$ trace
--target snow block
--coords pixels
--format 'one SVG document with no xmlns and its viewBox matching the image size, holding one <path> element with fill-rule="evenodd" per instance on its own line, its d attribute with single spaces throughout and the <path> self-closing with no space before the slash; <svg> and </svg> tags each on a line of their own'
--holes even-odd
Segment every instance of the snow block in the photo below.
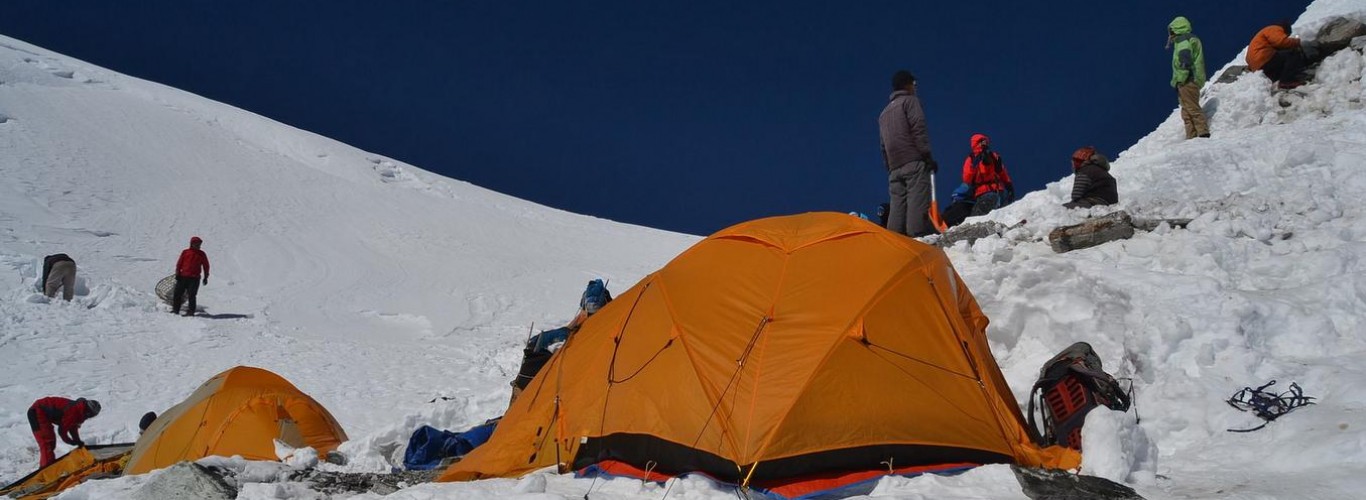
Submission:
<svg viewBox="0 0 1366 500">
<path fill-rule="evenodd" d="M 1366 36 L 1359 36 L 1352 39 L 1349 45 L 1352 49 L 1359 51 L 1366 51 Z"/>
<path fill-rule="evenodd" d="M 1070 473 L 1065 471 L 1022 467 L 1011 465 L 1011 469 L 1016 475 L 1025 495 L 1034 500 L 1088 499 L 1093 500 L 1144 500 L 1133 488 L 1102 478 Z"/>
<path fill-rule="evenodd" d="M 1112 241 L 1131 238 L 1135 232 L 1135 226 L 1129 214 L 1125 211 L 1121 210 L 1074 225 L 1059 227 L 1051 231 L 1048 236 L 1050 245 L 1055 252 L 1060 253 L 1091 247 Z"/>
<path fill-rule="evenodd" d="M 129 497 L 135 500 L 158 500 L 172 498 L 191 498 L 203 500 L 231 500 L 237 497 L 237 491 L 225 481 L 221 475 L 206 467 L 192 462 L 180 462 L 156 474 Z"/>
</svg>

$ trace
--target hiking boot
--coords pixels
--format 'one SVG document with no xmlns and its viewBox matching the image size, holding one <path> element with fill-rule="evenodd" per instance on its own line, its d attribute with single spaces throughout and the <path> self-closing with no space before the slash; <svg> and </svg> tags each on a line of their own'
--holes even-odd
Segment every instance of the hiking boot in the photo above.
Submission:
<svg viewBox="0 0 1366 500">
<path fill-rule="evenodd" d="M 192 311 L 191 311 L 183 314 L 184 317 L 191 317 L 195 315 L 196 314 Z"/>
<path fill-rule="evenodd" d="M 1201 134 L 1196 137 L 1203 138 L 1209 138 L 1211 137 L 1210 133 L 1206 132 L 1208 133 Z"/>
<path fill-rule="evenodd" d="M 1297 88 L 1304 85 L 1307 82 L 1301 81 L 1284 81 L 1277 84 L 1278 89 L 1283 90 L 1289 90 Z"/>
</svg>

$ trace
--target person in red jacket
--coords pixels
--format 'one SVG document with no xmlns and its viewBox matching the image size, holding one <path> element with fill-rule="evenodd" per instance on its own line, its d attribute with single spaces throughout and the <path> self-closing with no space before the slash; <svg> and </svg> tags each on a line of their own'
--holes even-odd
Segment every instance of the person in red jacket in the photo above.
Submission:
<svg viewBox="0 0 1366 500">
<path fill-rule="evenodd" d="M 200 248 L 202 241 L 201 237 L 195 236 L 190 239 L 190 247 L 182 251 L 176 265 L 176 283 L 173 293 L 171 313 L 178 314 L 184 299 L 188 298 L 188 309 L 184 315 L 193 316 L 196 311 L 196 299 L 202 276 L 202 284 L 207 285 L 210 268 L 207 256 Z"/>
<path fill-rule="evenodd" d="M 27 417 L 32 431 L 40 449 L 40 468 L 45 467 L 55 461 L 56 436 L 60 435 L 61 439 L 69 445 L 80 447 L 85 446 L 79 435 L 79 428 L 83 422 L 99 414 L 100 406 L 97 401 L 81 398 L 74 401 L 66 398 L 51 396 L 36 400 L 27 411 Z M 53 431 L 52 425 L 57 425 L 57 432 Z"/>
<path fill-rule="evenodd" d="M 971 188 L 971 200 L 975 200 L 970 216 L 984 215 L 997 208 L 1013 201 L 1014 193 L 1013 184 L 1000 155 L 991 149 L 989 137 L 981 133 L 972 135 L 970 140 L 971 154 L 966 157 L 962 170 L 962 182 Z"/>
</svg>

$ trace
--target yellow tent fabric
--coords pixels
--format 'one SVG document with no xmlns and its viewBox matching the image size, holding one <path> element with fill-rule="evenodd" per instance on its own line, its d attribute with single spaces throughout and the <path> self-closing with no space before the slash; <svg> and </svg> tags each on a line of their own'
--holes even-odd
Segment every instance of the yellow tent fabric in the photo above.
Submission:
<svg viewBox="0 0 1366 500">
<path fill-rule="evenodd" d="M 181 461 L 194 460 L 208 456 L 240 456 L 253 460 L 277 460 L 273 440 L 278 439 L 294 447 L 311 446 L 323 454 L 334 449 L 348 438 L 335 419 L 323 406 L 278 375 L 260 368 L 238 366 L 218 374 L 203 384 L 187 399 L 159 416 L 137 442 L 127 466 L 127 474 L 139 474 L 166 467 Z"/>
<path fill-rule="evenodd" d="M 990 351 L 985 334 L 988 321 L 942 251 L 851 216 L 834 213 L 810 213 L 747 222 L 722 230 L 691 247 L 598 312 L 552 358 L 507 412 L 490 441 L 450 467 L 439 479 L 445 481 L 517 476 L 550 465 L 566 471 L 610 460 L 665 473 L 704 472 L 729 481 L 775 480 L 833 471 L 885 470 L 889 467 L 959 463 L 1016 463 L 1029 466 L 1075 468 L 1081 456 L 1063 448 L 1039 449 Z"/>
<path fill-rule="evenodd" d="M 1 489 L 0 496 L 7 496 L 22 500 L 37 500 L 49 498 L 88 479 L 119 476 L 121 473 L 133 447 L 133 443 L 126 443 L 76 448 L 47 466 Z"/>
</svg>

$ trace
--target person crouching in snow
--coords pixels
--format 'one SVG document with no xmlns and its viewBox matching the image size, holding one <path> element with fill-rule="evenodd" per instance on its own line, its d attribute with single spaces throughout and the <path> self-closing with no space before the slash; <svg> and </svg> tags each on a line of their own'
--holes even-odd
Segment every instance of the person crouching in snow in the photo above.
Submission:
<svg viewBox="0 0 1366 500">
<path fill-rule="evenodd" d="M 63 253 L 45 256 L 42 278 L 40 282 L 44 288 L 44 295 L 50 298 L 55 297 L 58 289 L 62 290 L 64 300 L 69 301 L 73 300 L 77 268 L 73 258 Z"/>
<path fill-rule="evenodd" d="M 207 256 L 200 248 L 202 241 L 201 237 L 195 236 L 190 239 L 190 247 L 182 251 L 176 265 L 176 284 L 173 292 L 172 309 L 172 314 L 178 314 L 184 299 L 188 298 L 188 309 L 184 315 L 193 316 L 196 311 L 196 305 L 197 292 L 200 285 L 202 272 L 202 284 L 207 285 L 210 268 Z"/>
<path fill-rule="evenodd" d="M 1117 187 L 1116 181 L 1109 173 L 1110 166 L 1107 158 L 1090 146 L 1085 146 L 1075 151 L 1072 157 L 1072 166 L 1074 170 L 1074 182 L 1070 202 L 1063 204 L 1067 208 L 1087 208 L 1095 206 L 1118 204 Z"/>
<path fill-rule="evenodd" d="M 1291 25 L 1289 21 L 1284 20 L 1269 26 L 1257 32 L 1249 43 L 1245 58 L 1249 71 L 1262 71 L 1264 75 L 1284 89 L 1297 87 L 1303 83 L 1303 72 L 1308 64 L 1308 58 L 1304 55 L 1301 39 L 1291 36 Z"/>
<path fill-rule="evenodd" d="M 79 428 L 83 422 L 99 414 L 101 405 L 96 401 L 80 398 L 74 401 L 66 398 L 51 396 L 36 400 L 27 411 L 27 417 L 40 451 L 40 468 L 45 467 L 55 461 L 56 436 L 60 436 L 63 441 L 71 446 L 82 447 L 86 445 L 79 436 Z M 52 425 L 58 426 L 55 435 Z"/>
</svg>

